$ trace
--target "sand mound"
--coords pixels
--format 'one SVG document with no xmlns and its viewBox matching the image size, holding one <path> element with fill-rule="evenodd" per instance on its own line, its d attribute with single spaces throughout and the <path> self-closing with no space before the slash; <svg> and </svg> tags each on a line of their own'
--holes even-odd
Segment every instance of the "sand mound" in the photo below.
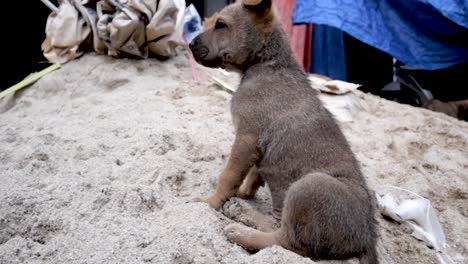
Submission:
<svg viewBox="0 0 468 264">
<path fill-rule="evenodd" d="M 208 194 L 212 189 L 211 179 L 222 167 L 234 137 L 229 114 L 229 94 L 217 88 L 210 77 L 211 73 L 225 79 L 219 72 L 198 67 L 199 81 L 192 81 L 186 57 L 183 53 L 169 61 L 116 59 L 90 54 L 71 62 L 23 91 L 0 101 L 0 263 L 266 263 L 314 263 L 310 260 L 278 247 L 269 248 L 252 255 L 226 240 L 222 230 L 231 220 L 203 204 L 187 203 L 192 197 Z M 468 252 L 468 124 L 443 115 L 398 104 L 357 92 L 367 107 L 353 121 L 340 124 L 353 148 L 372 189 L 380 193 L 388 192 L 387 185 L 394 185 L 414 191 L 431 200 L 436 210 L 450 246 L 448 252 L 457 263 L 466 263 Z M 381 241 L 379 247 L 382 263 L 437 263 L 435 252 L 413 237 L 400 225 L 386 221 L 379 215 Z M 251 203 L 267 211 L 272 204 L 264 187 Z"/>
</svg>

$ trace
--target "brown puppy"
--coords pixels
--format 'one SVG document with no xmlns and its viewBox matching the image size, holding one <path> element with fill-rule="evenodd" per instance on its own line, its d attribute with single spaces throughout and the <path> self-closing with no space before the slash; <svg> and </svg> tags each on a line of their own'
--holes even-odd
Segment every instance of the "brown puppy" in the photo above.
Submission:
<svg viewBox="0 0 468 264">
<path fill-rule="evenodd" d="M 461 120 L 468 121 L 468 99 L 466 100 L 457 101 L 443 102 L 439 100 L 435 99 L 427 102 L 423 105 L 423 107 L 433 111 L 438 112 L 444 113 L 450 116 L 457 118 Z"/>
<path fill-rule="evenodd" d="M 219 177 L 215 192 L 207 197 L 194 200 L 208 203 L 212 207 L 218 209 L 231 197 L 236 196 L 247 198 L 252 197 L 264 181 L 268 184 L 273 200 L 273 215 L 282 222 L 279 228 L 270 232 L 263 232 L 237 223 L 229 225 L 226 229 L 230 240 L 248 249 L 261 249 L 276 244 L 306 256 L 324 259 L 342 259 L 358 257 L 361 263 L 379 263 L 375 248 L 376 240 L 375 224 L 370 194 L 357 162 L 345 138 L 329 112 L 323 107 L 302 68 L 294 59 L 284 33 L 272 10 L 271 0 L 245 0 L 228 6 L 219 13 L 215 22 L 193 41 L 190 46 L 198 63 L 210 67 L 220 67 L 241 72 L 243 76 L 240 86 L 233 96 L 231 110 L 236 136 L 227 165 Z"/>
</svg>

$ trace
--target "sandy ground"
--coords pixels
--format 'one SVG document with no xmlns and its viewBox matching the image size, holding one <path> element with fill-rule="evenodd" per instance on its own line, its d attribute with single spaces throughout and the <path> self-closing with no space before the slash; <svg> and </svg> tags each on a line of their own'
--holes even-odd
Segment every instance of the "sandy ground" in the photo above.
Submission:
<svg viewBox="0 0 468 264">
<path fill-rule="evenodd" d="M 217 88 L 209 76 L 213 74 L 226 79 L 221 73 L 198 67 L 199 81 L 192 81 L 186 57 L 183 53 L 170 61 L 117 59 L 89 54 L 64 66 L 23 91 L 0 100 L 0 263 L 269 263 L 314 263 L 280 247 L 269 248 L 252 255 L 226 240 L 223 229 L 231 220 L 204 204 L 187 203 L 192 197 L 209 194 L 213 187 L 211 180 L 223 166 L 233 138 L 229 109 L 230 94 Z M 416 192 L 432 201 L 450 246 L 448 252 L 456 263 L 468 263 L 468 124 L 440 114 L 395 103 L 357 92 L 365 109 L 353 121 L 340 123 L 351 144 L 371 188 L 381 194 L 392 191 L 388 186 L 397 186 Z M 438 263 L 435 252 L 410 235 L 409 230 L 396 223 L 385 220 L 378 214 L 381 263 Z M 272 205 L 267 191 L 264 187 L 251 203 L 266 210 Z M 352 259 L 343 263 L 357 263 Z"/>
</svg>

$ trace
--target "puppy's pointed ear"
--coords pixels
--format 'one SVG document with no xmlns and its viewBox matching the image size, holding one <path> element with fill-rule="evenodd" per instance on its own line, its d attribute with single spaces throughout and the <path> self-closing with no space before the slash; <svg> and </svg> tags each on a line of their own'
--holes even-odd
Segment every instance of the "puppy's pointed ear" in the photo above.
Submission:
<svg viewBox="0 0 468 264">
<path fill-rule="evenodd" d="M 243 0 L 242 2 L 244 7 L 256 13 L 260 16 L 264 16 L 269 13 L 270 10 L 272 5 L 272 0 Z"/>
</svg>

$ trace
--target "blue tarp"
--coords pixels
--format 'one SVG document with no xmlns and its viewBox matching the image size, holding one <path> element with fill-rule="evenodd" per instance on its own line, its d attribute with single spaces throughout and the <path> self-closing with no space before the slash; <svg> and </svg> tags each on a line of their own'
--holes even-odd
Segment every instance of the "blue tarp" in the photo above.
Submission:
<svg viewBox="0 0 468 264">
<path fill-rule="evenodd" d="M 329 25 L 340 29 L 360 40 L 389 54 L 404 63 L 415 68 L 431 70 L 445 68 L 463 62 L 468 62 L 468 0 L 297 0 L 293 16 L 293 24 L 309 23 Z"/>
<path fill-rule="evenodd" d="M 312 58 L 310 72 L 327 76 L 333 79 L 345 81 L 347 80 L 346 69 L 346 65 L 343 34 L 342 31 L 330 26 L 316 24 L 313 28 L 313 32 L 312 39 L 314 40 L 312 44 Z"/>
</svg>

